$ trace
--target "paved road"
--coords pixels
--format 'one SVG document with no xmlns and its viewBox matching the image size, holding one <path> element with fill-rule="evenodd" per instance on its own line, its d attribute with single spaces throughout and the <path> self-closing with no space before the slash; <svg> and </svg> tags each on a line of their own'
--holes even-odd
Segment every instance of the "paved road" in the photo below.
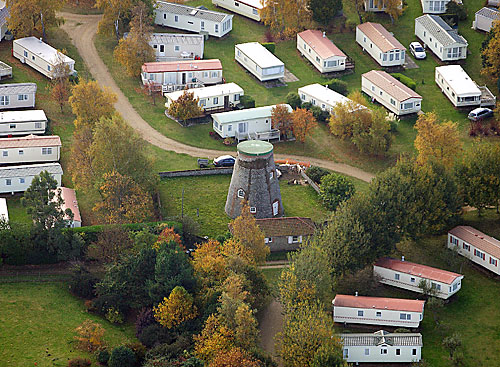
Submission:
<svg viewBox="0 0 500 367">
<path fill-rule="evenodd" d="M 62 27 L 69 35 L 83 59 L 92 75 L 101 85 L 109 87 L 117 96 L 116 108 L 128 123 L 148 142 L 162 149 L 179 153 L 183 153 L 195 157 L 208 157 L 212 158 L 229 152 L 199 148 L 187 145 L 169 138 L 152 128 L 135 110 L 121 91 L 114 81 L 98 53 L 93 42 L 101 15 L 83 15 L 68 13 L 58 13 L 65 19 L 65 23 Z M 295 155 L 286 155 L 276 154 L 275 159 L 288 159 L 309 162 L 313 165 L 319 166 L 369 182 L 375 176 L 370 173 L 348 165 L 325 160 Z"/>
</svg>

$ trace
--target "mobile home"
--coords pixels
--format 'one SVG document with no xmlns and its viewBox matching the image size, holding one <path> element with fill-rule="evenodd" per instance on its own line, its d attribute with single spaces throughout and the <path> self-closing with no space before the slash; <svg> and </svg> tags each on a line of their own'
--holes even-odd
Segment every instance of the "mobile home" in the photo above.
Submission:
<svg viewBox="0 0 500 367">
<path fill-rule="evenodd" d="M 423 345 L 421 333 L 391 333 L 381 330 L 374 333 L 359 333 L 341 334 L 340 338 L 343 345 L 343 358 L 349 363 L 382 363 L 386 364 L 393 363 L 408 363 L 419 362 L 421 358 L 421 350 Z"/>
<path fill-rule="evenodd" d="M 43 134 L 45 131 L 47 120 L 46 116 L 43 110 L 24 110 L 22 111 L 6 111 L 0 112 L 0 136 L 20 135 L 39 134 Z"/>
<path fill-rule="evenodd" d="M 417 113 L 421 110 L 422 97 L 417 93 L 384 71 L 376 70 L 372 70 L 362 75 L 362 91 L 369 95 L 374 100 L 375 100 L 384 106 L 393 113 L 399 116 L 408 114 Z"/>
<path fill-rule="evenodd" d="M 30 186 L 34 177 L 45 171 L 49 172 L 56 181 L 59 186 L 61 185 L 61 180 L 63 171 L 59 163 L 46 163 L 44 164 L 39 164 L 15 166 L 0 167 L 0 194 L 8 193 L 23 192 Z"/>
<path fill-rule="evenodd" d="M 212 3 L 216 6 L 226 9 L 238 14 L 257 21 L 261 21 L 260 13 L 264 5 L 263 1 L 261 0 L 212 0 Z"/>
<path fill-rule="evenodd" d="M 143 64 L 141 76 L 142 82 L 145 85 L 152 83 L 159 86 L 163 86 L 163 92 L 167 92 L 186 89 L 201 87 L 208 85 L 218 84 L 223 82 L 222 67 L 220 60 L 216 59 L 210 60 L 197 60 L 181 61 L 159 62 L 151 62 Z"/>
<path fill-rule="evenodd" d="M 473 22 L 473 29 L 480 30 L 485 32 L 489 32 L 493 26 L 493 21 L 500 21 L 500 11 L 497 9 L 485 7 L 479 10 L 475 14 L 475 19 Z"/>
<path fill-rule="evenodd" d="M 69 227 L 72 228 L 81 227 L 82 222 L 78 204 L 75 190 L 69 188 L 63 187 L 59 187 L 56 189 L 60 191 L 61 198 L 65 201 L 61 208 L 64 212 L 66 209 L 70 209 L 73 214 L 73 220 L 69 216 L 65 216 L 65 220 L 67 221 Z"/>
<path fill-rule="evenodd" d="M 346 97 L 336 92 L 325 86 L 315 83 L 302 87 L 298 88 L 298 93 L 302 103 L 311 103 L 312 105 L 320 107 L 323 110 L 332 113 L 333 108 L 339 103 L 344 103 L 349 102 L 356 105 L 353 101 Z M 363 106 L 357 105 L 356 110 L 366 108 Z"/>
<path fill-rule="evenodd" d="M 326 37 L 325 33 L 318 30 L 307 30 L 297 34 L 297 48 L 303 57 L 306 57 L 312 64 L 316 68 L 322 73 L 325 73 L 345 70 L 347 57 L 331 40 Z"/>
<path fill-rule="evenodd" d="M 415 34 L 424 44 L 428 48 L 442 61 L 454 61 L 466 59 L 467 55 L 467 49 L 468 43 L 457 31 L 453 29 L 439 16 L 426 14 L 415 19 Z"/>
<path fill-rule="evenodd" d="M 8 29 L 7 25 L 7 21 L 9 17 L 9 10 L 4 0 L 0 0 L 0 41 L 4 39 L 7 31 Z"/>
<path fill-rule="evenodd" d="M 198 105 L 206 112 L 213 110 L 219 110 L 232 108 L 236 106 L 240 103 L 240 98 L 244 93 L 243 89 L 234 83 L 229 83 L 225 84 L 220 84 L 212 86 L 192 89 L 186 91 L 194 93 L 194 97 L 199 100 Z M 166 100 L 165 107 L 168 109 L 171 103 L 177 100 L 185 91 L 176 91 L 165 94 Z"/>
<path fill-rule="evenodd" d="M 161 33 L 152 33 L 149 44 L 154 49 L 156 60 L 157 62 L 170 61 L 187 60 L 202 59 L 204 52 L 204 36 L 197 34 L 183 34 Z"/>
<path fill-rule="evenodd" d="M 188 31 L 201 34 L 205 34 L 216 37 L 221 37 L 232 31 L 232 21 L 233 15 L 199 8 L 192 7 L 185 5 L 172 3 L 164 1 L 156 1 L 154 13 L 155 13 L 155 24 Z"/>
<path fill-rule="evenodd" d="M 390 258 L 382 258 L 374 264 L 374 274 L 380 277 L 381 283 L 417 292 L 422 293 L 422 288 L 418 286 L 423 282 L 426 282 L 428 287 L 434 289 L 436 297 L 447 299 L 459 291 L 461 287 L 461 283 L 463 275 L 427 266 L 404 261 L 404 256 L 402 260 L 398 260 Z"/>
<path fill-rule="evenodd" d="M 58 71 L 56 67 L 62 63 L 65 64 L 68 75 L 75 75 L 74 64 L 75 64 L 74 60 L 63 54 L 51 46 L 45 43 L 41 39 L 32 36 L 14 40 L 13 45 L 13 56 L 44 75 L 50 79 L 53 79 L 60 76 L 55 73 L 62 72 L 61 70 Z"/>
<path fill-rule="evenodd" d="M 357 26 L 356 29 L 356 41 L 363 49 L 365 51 L 370 54 L 375 61 L 383 67 L 400 66 L 404 65 L 405 61 L 405 54 L 406 48 L 390 33 L 379 23 L 366 22 Z"/>
<path fill-rule="evenodd" d="M 2 222 L 3 220 L 4 223 L 9 221 L 8 211 L 7 202 L 5 198 L 0 198 L 0 222 Z"/>
<path fill-rule="evenodd" d="M 364 10 L 367 12 L 385 12 L 387 8 L 386 9 L 386 4 L 384 0 L 364 0 Z M 404 6 L 403 5 L 403 1 L 401 0 L 401 4 L 400 7 Z"/>
<path fill-rule="evenodd" d="M 461 0 L 455 1 L 457 0 L 421 0 L 422 7 L 424 15 L 425 14 L 427 13 L 432 14 L 442 14 L 446 12 L 446 8 L 448 3 L 451 1 L 461 2 Z"/>
<path fill-rule="evenodd" d="M 487 235 L 472 227 L 468 226 L 458 226 L 448 232 L 448 248 L 456 250 L 461 255 L 467 258 L 473 262 L 498 275 L 500 275 L 500 241 L 492 237 Z"/>
<path fill-rule="evenodd" d="M 11 84 L 0 84 L 0 110 L 22 108 L 35 108 L 35 103 L 37 87 L 37 83 L 13 83 Z"/>
<path fill-rule="evenodd" d="M 460 65 L 447 65 L 445 66 L 440 66 L 435 68 L 435 82 L 441 90 L 453 104 L 456 107 L 476 106 L 481 104 L 481 91 L 476 84 L 463 69 Z"/>
<path fill-rule="evenodd" d="M 395 327 L 416 328 L 418 327 L 423 318 L 424 308 L 425 301 L 419 300 L 373 297 L 342 295 L 337 294 L 334 300 L 332 301 L 334 322 L 343 323 L 389 326 Z"/>
<path fill-rule="evenodd" d="M 259 81 L 266 81 L 284 78 L 285 67 L 284 63 L 258 42 L 248 42 L 250 43 L 236 44 L 235 47 L 235 60 L 239 62 L 242 66 L 255 76 Z"/>
<path fill-rule="evenodd" d="M 273 128 L 272 123 L 272 111 L 275 105 L 260 107 L 227 112 L 212 114 L 213 124 L 213 128 L 216 133 L 223 138 L 231 137 L 239 140 L 261 140 L 280 139 L 280 134 L 279 130 Z M 284 104 L 290 113 L 293 109 L 288 104 Z"/>
<path fill-rule="evenodd" d="M 0 149 L 1 153 L 0 158 L 0 164 L 24 164 L 38 162 L 54 162 L 59 161 L 60 157 L 61 140 L 59 136 L 43 136 L 29 135 L 29 136 L 14 138 L 0 138 Z"/>
</svg>

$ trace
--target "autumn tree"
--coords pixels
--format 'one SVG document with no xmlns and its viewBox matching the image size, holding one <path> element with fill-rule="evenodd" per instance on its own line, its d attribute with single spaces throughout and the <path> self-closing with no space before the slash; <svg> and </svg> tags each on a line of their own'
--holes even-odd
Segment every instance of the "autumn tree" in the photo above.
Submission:
<svg viewBox="0 0 500 367">
<path fill-rule="evenodd" d="M 286 140 L 288 136 L 292 131 L 292 114 L 289 110 L 287 105 L 282 104 L 278 104 L 272 108 L 271 113 L 271 120 L 272 128 L 279 130 L 281 136 Z"/>
<path fill-rule="evenodd" d="M 67 63 L 65 63 L 65 50 L 61 51 L 57 51 L 57 60 L 53 68 L 52 73 L 53 78 L 50 93 L 52 98 L 60 107 L 61 113 L 63 113 L 63 106 L 67 103 L 70 96 L 70 84 L 69 79 L 70 69 Z"/>
<path fill-rule="evenodd" d="M 441 162 L 445 167 L 451 167 L 462 148 L 457 124 L 450 121 L 443 123 L 439 123 L 436 112 L 429 112 L 419 116 L 415 125 L 417 131 L 417 135 L 414 143 L 418 153 L 417 161 L 422 164 L 431 161 Z"/>
<path fill-rule="evenodd" d="M 298 32 L 310 26 L 312 21 L 312 13 L 309 4 L 309 0 L 275 0 L 271 1 L 266 1 L 265 5 L 261 11 L 261 19 L 266 26 L 269 26 L 272 32 L 284 37 L 293 37 Z"/>
<path fill-rule="evenodd" d="M 220 352 L 210 363 L 210 367 L 261 367 L 262 365 L 259 361 L 252 357 L 248 352 L 243 349 L 236 347 L 229 350 Z"/>
<path fill-rule="evenodd" d="M 99 349 L 103 345 L 103 341 L 102 339 L 105 331 L 103 327 L 98 323 L 87 318 L 80 326 L 75 329 L 77 336 L 74 337 L 77 342 L 77 346 L 80 350 L 89 352 L 93 352 Z"/>
<path fill-rule="evenodd" d="M 156 241 L 153 245 L 153 249 L 154 247 L 158 251 L 162 245 L 163 244 L 167 244 L 174 243 L 184 249 L 181 238 L 179 234 L 174 231 L 176 230 L 172 227 L 165 226 L 160 233 Z"/>
<path fill-rule="evenodd" d="M 134 2 L 133 0 L 96 0 L 95 7 L 103 12 L 103 16 L 99 22 L 98 29 L 98 34 L 106 35 L 115 34 L 117 41 L 120 39 L 120 26 L 130 15 Z"/>
<path fill-rule="evenodd" d="M 153 308 L 155 319 L 162 325 L 169 329 L 174 328 L 184 322 L 195 318 L 197 314 L 197 309 L 193 302 L 193 298 L 182 286 L 178 286 L 173 289 L 168 298 L 166 296 L 164 299 L 159 305 Z"/>
<path fill-rule="evenodd" d="M 41 36 L 45 39 L 46 30 L 59 24 L 59 20 L 56 18 L 56 14 L 62 7 L 65 1 L 63 0 L 7 0 L 5 5 L 9 8 L 8 28 L 16 38 L 20 38 L 30 36 Z"/>
<path fill-rule="evenodd" d="M 394 21 L 398 19 L 403 13 L 403 1 L 401 0 L 378 0 L 377 5 L 378 9 L 384 9 L 384 12 L 390 16 L 392 24 L 394 24 Z"/>
<path fill-rule="evenodd" d="M 198 335 L 194 336 L 195 346 L 195 356 L 209 364 L 217 355 L 229 351 L 234 347 L 233 332 L 219 321 L 219 317 L 215 314 L 211 314 L 205 322 L 202 332 Z"/>
<path fill-rule="evenodd" d="M 204 289 L 207 290 L 211 288 L 221 286 L 223 282 L 229 274 L 229 270 L 225 258 L 222 245 L 217 240 L 210 239 L 208 241 L 198 245 L 196 249 L 192 254 L 192 263 L 195 275 L 198 280 Z"/>
<path fill-rule="evenodd" d="M 97 235 L 97 240 L 90 245 L 87 250 L 87 256 L 92 259 L 105 264 L 117 261 L 121 256 L 130 251 L 133 244 L 128 232 L 120 225 L 114 225 L 110 226 L 105 226 L 101 232 Z"/>
<path fill-rule="evenodd" d="M 495 20 L 486 40 L 483 46 L 481 54 L 483 62 L 483 67 L 481 73 L 495 80 L 497 80 L 500 76 L 500 20 Z"/>
<path fill-rule="evenodd" d="M 292 129 L 294 135 L 298 142 L 305 143 L 306 137 L 310 134 L 313 129 L 317 127 L 317 122 L 312 113 L 312 112 L 305 109 L 299 108 L 294 111 L 291 115 Z"/>
<path fill-rule="evenodd" d="M 194 98 L 194 92 L 189 92 L 186 89 L 181 96 L 176 100 L 171 103 L 168 109 L 168 114 L 174 118 L 183 121 L 189 120 L 196 117 L 202 115 L 203 109 L 199 105 L 199 98 Z"/>
<path fill-rule="evenodd" d="M 99 189 L 101 200 L 94 205 L 93 210 L 102 223 L 114 224 L 119 223 L 133 223 L 142 222 L 151 217 L 152 211 L 153 213 L 151 196 L 140 188 L 130 177 L 124 176 L 114 170 L 103 175 L 102 183 Z"/>
<path fill-rule="evenodd" d="M 151 15 L 144 2 L 140 2 L 132 9 L 132 15 L 131 28 L 127 37 L 120 40 L 114 51 L 114 58 L 125 67 L 129 76 L 134 77 L 140 75 L 141 71 L 141 66 L 146 62 L 154 60 L 154 49 L 149 45 L 152 29 L 151 25 L 152 21 Z"/>
<path fill-rule="evenodd" d="M 323 26 L 328 26 L 333 19 L 342 9 L 342 0 L 329 0 L 325 1 L 321 0 L 310 0 L 309 6 L 311 10 L 312 14 L 312 19 L 317 22 Z"/>
</svg>

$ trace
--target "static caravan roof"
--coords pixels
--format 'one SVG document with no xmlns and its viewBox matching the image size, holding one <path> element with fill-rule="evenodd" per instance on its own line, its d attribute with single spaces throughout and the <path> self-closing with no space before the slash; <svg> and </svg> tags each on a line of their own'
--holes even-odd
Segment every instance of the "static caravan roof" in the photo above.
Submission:
<svg viewBox="0 0 500 367">
<path fill-rule="evenodd" d="M 58 187 L 61 191 L 61 197 L 64 201 L 64 203 L 61 208 L 63 211 L 67 209 L 68 208 L 72 211 L 74 216 L 73 220 L 81 222 L 81 217 L 77 200 L 75 190 L 69 188 L 63 187 Z"/>
<path fill-rule="evenodd" d="M 241 94 L 245 91 L 235 83 L 228 83 L 226 84 L 220 84 L 212 86 L 198 88 L 188 89 L 188 92 L 194 93 L 194 97 L 200 99 L 228 94 L 234 94 L 239 93 Z M 184 92 L 184 90 L 179 90 L 181 91 L 177 91 L 165 94 L 165 96 L 174 101 L 178 99 Z"/>
<path fill-rule="evenodd" d="M 423 99 L 420 95 L 393 77 L 385 71 L 377 70 L 372 70 L 362 75 L 363 78 L 365 78 L 377 86 L 388 94 L 393 97 L 398 101 L 401 102 L 411 98 L 418 98 Z"/>
<path fill-rule="evenodd" d="M 478 249 L 483 251 L 496 257 L 500 259 L 500 241 L 490 236 L 489 236 L 474 228 L 469 226 L 458 226 L 449 231 L 450 234 L 472 245 Z"/>
<path fill-rule="evenodd" d="M 226 18 L 231 18 L 234 16 L 229 14 L 203 9 L 188 6 L 184 5 L 171 3 L 163 1 L 156 1 L 156 9 L 162 11 L 168 12 L 168 13 L 194 17 L 199 19 L 211 21 L 216 22 L 222 22 L 226 20 Z"/>
<path fill-rule="evenodd" d="M 35 83 L 14 83 L 10 84 L 0 84 L 0 95 L 9 95 L 18 94 L 31 93 L 35 93 L 37 89 L 37 84 Z"/>
<path fill-rule="evenodd" d="M 46 115 L 43 110 L 25 110 L 21 111 L 8 111 L 0 112 L 0 123 L 13 123 L 17 122 L 36 121 L 47 121 Z"/>
<path fill-rule="evenodd" d="M 266 1 L 264 0 L 264 5 L 263 2 L 260 0 L 238 0 L 238 2 L 249 6 L 250 7 L 258 9 L 262 9 L 263 8 Z"/>
<path fill-rule="evenodd" d="M 398 49 L 399 50 L 406 50 L 406 48 L 389 32 L 379 23 L 366 22 L 357 26 L 382 52 L 386 52 L 392 50 Z"/>
<path fill-rule="evenodd" d="M 324 36 L 324 33 L 318 30 L 305 30 L 297 35 L 304 40 L 312 49 L 314 49 L 321 58 L 325 59 L 336 56 L 341 57 L 347 57 L 328 37 Z"/>
<path fill-rule="evenodd" d="M 374 333 L 362 333 L 340 334 L 340 337 L 344 346 L 376 346 L 384 344 L 395 346 L 422 346 L 422 335 L 419 333 L 391 333 L 381 330 Z"/>
<path fill-rule="evenodd" d="M 28 136 L 12 138 L 0 138 L 0 149 L 22 148 L 35 147 L 61 147 L 61 141 L 59 136 L 48 136 L 28 135 Z"/>
<path fill-rule="evenodd" d="M 497 9 L 485 7 L 481 8 L 483 9 L 478 10 L 475 14 L 480 16 L 494 20 L 500 19 L 500 13 Z"/>
<path fill-rule="evenodd" d="M 391 310 L 398 311 L 419 312 L 423 312 L 425 301 L 419 300 L 401 299 L 393 298 L 371 297 L 362 296 L 340 295 L 337 294 L 335 298 L 332 302 L 334 306 L 339 307 L 361 308 L 370 309 Z"/>
<path fill-rule="evenodd" d="M 271 106 L 266 106 L 232 111 L 212 114 L 212 117 L 222 124 L 233 123 L 236 121 L 243 121 L 251 119 L 263 118 L 271 116 L 272 110 L 276 105 L 269 105 Z M 292 112 L 292 108 L 289 104 L 284 104 L 287 108 L 289 112 Z"/>
<path fill-rule="evenodd" d="M 47 171 L 51 174 L 63 174 L 63 170 L 59 163 L 45 163 L 47 164 L 42 164 L 24 165 L 16 166 L 0 167 L 0 178 L 8 178 L 23 177 L 39 175 L 43 171 Z"/>
<path fill-rule="evenodd" d="M 463 277 L 462 275 L 448 271 L 414 263 L 406 261 L 403 261 L 391 258 L 382 258 L 373 265 L 376 266 L 381 267 L 408 274 L 431 280 L 437 281 L 448 284 L 452 284 L 457 278 Z"/>
<path fill-rule="evenodd" d="M 50 62 L 55 62 L 57 59 L 58 51 L 54 48 L 36 37 L 31 36 L 28 37 L 17 39 L 13 42 L 18 44 L 33 53 L 37 55 L 44 60 Z M 74 63 L 74 60 L 67 56 L 63 54 L 63 59 L 65 63 Z"/>
<path fill-rule="evenodd" d="M 258 42 L 247 42 L 249 43 L 237 44 L 234 46 L 256 63 L 259 67 L 264 68 L 279 66 L 284 66 L 284 63 L 280 60 L 273 54 Z"/>
<path fill-rule="evenodd" d="M 336 92 L 325 86 L 315 83 L 302 87 L 298 89 L 299 94 L 302 92 L 309 95 L 313 96 L 318 99 L 327 103 L 332 106 L 338 103 L 344 103 L 352 100 Z"/>
<path fill-rule="evenodd" d="M 6 3 L 4 0 L 0 0 L 0 26 L 2 26 L 6 24 L 7 23 L 7 19 L 9 16 L 9 10 L 6 5 Z"/>
<path fill-rule="evenodd" d="M 7 202 L 5 198 L 0 198 L 0 220 L 2 220 L 2 219 L 7 222 L 9 221 L 8 211 Z"/>
<path fill-rule="evenodd" d="M 467 41 L 455 30 L 450 27 L 442 18 L 436 15 L 426 14 L 415 19 L 415 22 L 419 23 L 436 39 L 444 46 L 456 44 L 468 45 Z"/>
<path fill-rule="evenodd" d="M 152 33 L 151 35 L 150 42 L 154 44 L 174 44 L 195 45 L 199 45 L 204 43 L 204 36 L 197 34 L 184 34 L 162 33 Z"/>
<path fill-rule="evenodd" d="M 481 95 L 481 91 L 473 80 L 471 80 L 467 73 L 463 69 L 460 65 L 448 65 L 436 67 L 436 71 L 442 76 L 453 89 L 456 94 L 460 96 L 474 96 Z"/>
<path fill-rule="evenodd" d="M 174 72 L 189 72 L 193 71 L 216 70 L 222 70 L 222 65 L 219 59 L 210 59 L 208 60 L 191 60 L 181 61 L 159 62 L 150 62 L 142 64 L 142 71 L 149 73 Z"/>
</svg>

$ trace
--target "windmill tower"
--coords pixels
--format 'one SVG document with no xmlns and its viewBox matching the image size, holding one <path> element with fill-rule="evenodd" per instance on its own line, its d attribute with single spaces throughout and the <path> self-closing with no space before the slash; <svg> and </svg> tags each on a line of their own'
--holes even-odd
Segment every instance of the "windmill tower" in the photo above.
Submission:
<svg viewBox="0 0 500 367">
<path fill-rule="evenodd" d="M 273 149 L 273 145 L 267 142 L 256 140 L 250 140 L 239 143 L 237 147 L 238 154 L 234 168 L 226 202 L 225 209 L 228 216 L 234 219 L 241 214 L 241 204 L 243 200 L 247 200 L 249 204 L 251 213 L 257 218 L 270 218 L 283 216 L 284 213 L 280 191 L 279 183 L 274 162 Z"/>
</svg>

